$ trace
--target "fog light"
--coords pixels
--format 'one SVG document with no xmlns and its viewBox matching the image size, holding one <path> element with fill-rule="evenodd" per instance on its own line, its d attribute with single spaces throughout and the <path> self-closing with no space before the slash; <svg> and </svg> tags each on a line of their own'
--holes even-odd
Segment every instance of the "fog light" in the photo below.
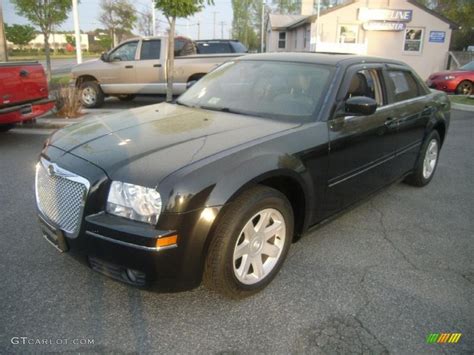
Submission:
<svg viewBox="0 0 474 355">
<path fill-rule="evenodd" d="M 130 269 L 126 269 L 126 273 L 128 278 L 129 278 L 129 280 L 133 282 L 137 282 L 137 276 L 134 270 Z"/>
</svg>

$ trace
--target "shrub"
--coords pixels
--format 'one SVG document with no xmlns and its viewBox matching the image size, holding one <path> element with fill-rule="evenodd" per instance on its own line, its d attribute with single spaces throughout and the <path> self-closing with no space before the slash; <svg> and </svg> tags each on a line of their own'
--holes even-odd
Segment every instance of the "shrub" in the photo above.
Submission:
<svg viewBox="0 0 474 355">
<path fill-rule="evenodd" d="M 57 116 L 63 118 L 77 118 L 83 115 L 82 109 L 82 105 L 80 99 L 80 90 L 74 86 L 62 86 L 57 92 L 56 100 Z"/>
</svg>

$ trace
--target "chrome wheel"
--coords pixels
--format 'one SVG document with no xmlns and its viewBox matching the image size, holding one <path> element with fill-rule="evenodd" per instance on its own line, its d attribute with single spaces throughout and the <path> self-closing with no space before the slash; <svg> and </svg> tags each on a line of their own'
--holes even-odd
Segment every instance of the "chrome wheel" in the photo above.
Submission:
<svg viewBox="0 0 474 355">
<path fill-rule="evenodd" d="M 236 277 L 241 283 L 249 285 L 254 284 L 262 280 L 272 272 L 281 256 L 285 244 L 286 232 L 286 226 L 285 221 L 281 213 L 277 209 L 269 208 L 260 211 L 256 214 L 246 223 L 239 236 L 235 245 L 233 255 L 233 270 Z"/>
<path fill-rule="evenodd" d="M 82 91 L 81 96 L 83 103 L 89 106 L 89 105 L 93 105 L 96 103 L 97 99 L 97 93 L 95 89 L 89 86 L 86 86 Z"/>
<path fill-rule="evenodd" d="M 429 143 L 427 148 L 425 154 L 423 165 L 423 175 L 424 179 L 429 179 L 433 173 L 434 170 L 436 166 L 438 154 L 438 142 L 436 139 L 432 139 Z"/>
<path fill-rule="evenodd" d="M 473 84 L 471 82 L 467 81 L 464 81 L 459 84 L 459 90 L 457 91 L 463 95 L 470 95 L 472 92 L 472 88 Z"/>
</svg>

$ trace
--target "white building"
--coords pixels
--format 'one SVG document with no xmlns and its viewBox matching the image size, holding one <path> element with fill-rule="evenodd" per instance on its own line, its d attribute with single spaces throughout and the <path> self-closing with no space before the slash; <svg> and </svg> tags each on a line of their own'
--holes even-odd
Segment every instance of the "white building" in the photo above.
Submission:
<svg viewBox="0 0 474 355">
<path fill-rule="evenodd" d="M 319 21 L 315 9 L 315 0 L 302 0 L 301 15 L 284 15 L 270 14 L 267 20 L 266 33 L 266 52 L 285 51 L 308 51 L 350 53 L 368 55 L 389 58 L 404 61 L 415 69 L 424 80 L 433 72 L 443 70 L 446 66 L 452 30 L 458 28 L 455 24 L 443 16 L 427 8 L 413 0 L 350 0 L 340 5 L 321 11 Z"/>
<path fill-rule="evenodd" d="M 59 48 L 66 49 L 67 43 L 66 36 L 71 36 L 75 38 L 73 33 L 54 33 L 50 35 L 49 40 L 50 47 L 53 51 L 53 49 L 61 49 Z M 37 34 L 35 38 L 22 48 L 27 48 L 40 49 L 44 47 L 44 34 Z M 81 34 L 81 46 L 82 50 L 89 51 L 89 38 L 88 34 Z M 7 41 L 8 47 L 17 49 L 21 46 L 19 46 Z"/>
</svg>

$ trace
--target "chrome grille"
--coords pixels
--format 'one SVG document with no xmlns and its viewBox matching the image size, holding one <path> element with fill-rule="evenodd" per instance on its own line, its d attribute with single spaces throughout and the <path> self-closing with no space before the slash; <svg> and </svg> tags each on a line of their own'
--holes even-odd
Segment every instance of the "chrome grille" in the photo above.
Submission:
<svg viewBox="0 0 474 355">
<path fill-rule="evenodd" d="M 52 222 L 65 232 L 73 234 L 77 232 L 79 226 L 81 221 L 85 198 L 88 192 L 89 184 L 87 180 L 79 176 L 61 168 L 54 164 L 49 162 L 42 158 L 38 164 L 36 170 L 36 179 L 35 183 L 37 204 L 40 211 Z"/>
</svg>

